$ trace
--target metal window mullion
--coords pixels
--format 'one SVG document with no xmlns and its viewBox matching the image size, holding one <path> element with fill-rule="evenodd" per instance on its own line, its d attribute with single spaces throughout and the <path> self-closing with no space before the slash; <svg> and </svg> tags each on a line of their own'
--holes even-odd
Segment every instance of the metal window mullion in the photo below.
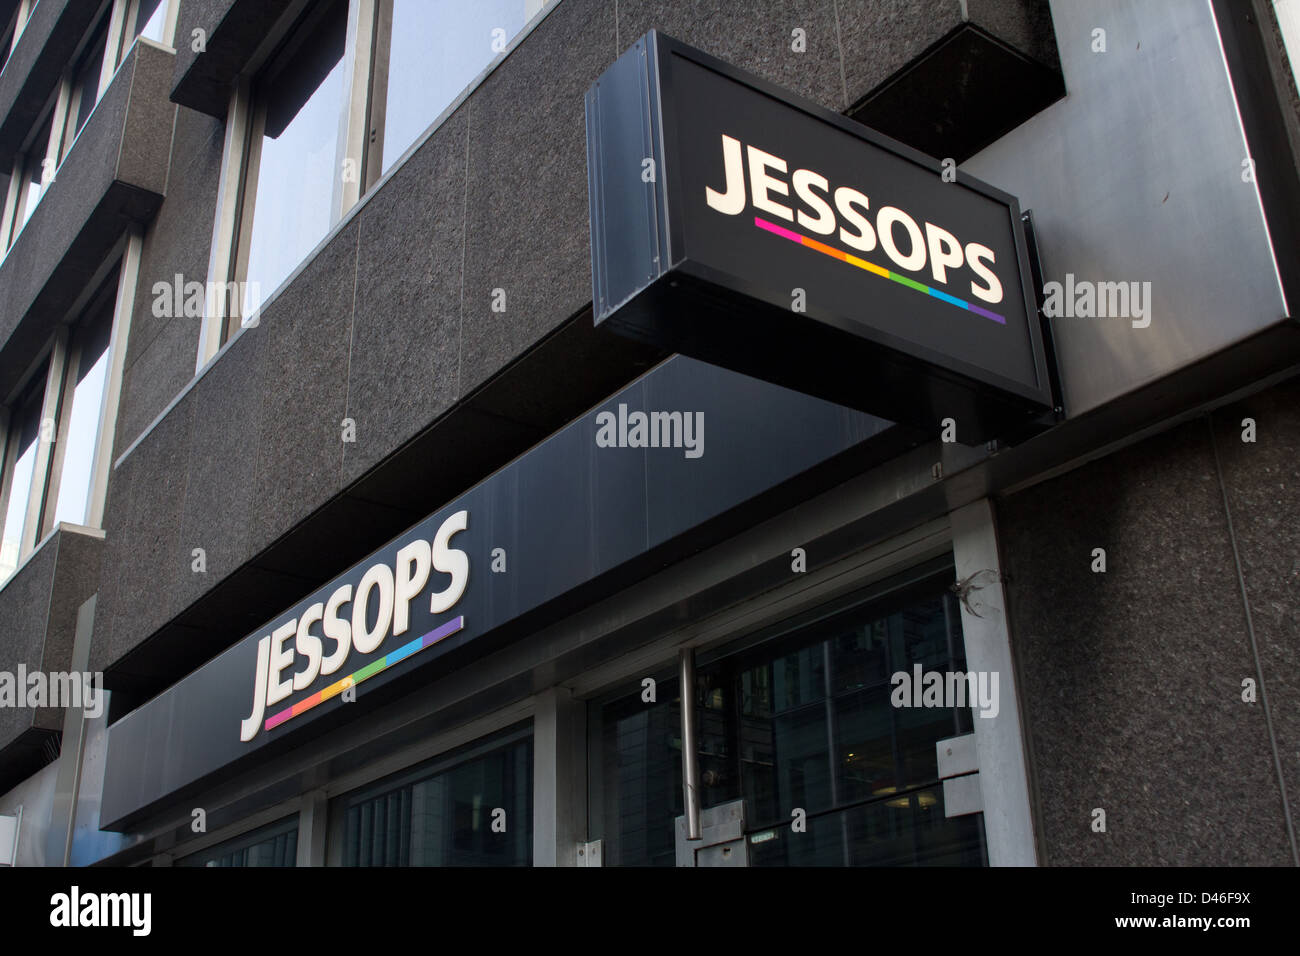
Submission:
<svg viewBox="0 0 1300 956">
<path fill-rule="evenodd" d="M 72 90 L 72 71 L 70 67 L 62 78 L 52 116 L 50 135 L 44 158 L 41 163 L 40 188 L 37 201 L 44 196 L 45 190 L 55 182 L 55 172 L 58 168 Z"/>
<path fill-rule="evenodd" d="M 683 802 L 688 842 L 701 840 L 697 729 L 695 701 L 696 672 L 695 667 L 695 651 L 693 647 L 684 647 L 679 650 L 679 691 L 683 773 Z"/>
<path fill-rule="evenodd" d="M 235 85 L 227 111 L 225 136 L 207 278 L 210 288 L 222 287 L 234 277 L 243 184 L 246 168 L 253 165 L 248 161 L 249 143 L 251 136 L 251 86 L 247 78 L 241 78 Z M 196 373 L 214 356 L 222 345 L 225 321 L 208 303 L 203 317 L 196 361 Z"/>
<path fill-rule="evenodd" d="M 337 224 L 360 198 L 366 174 L 369 132 L 369 104 L 376 30 L 378 0 L 350 0 L 344 60 L 344 75 L 347 83 L 340 121 L 331 209 L 331 227 Z M 348 161 L 353 164 L 351 176 L 344 176 L 345 165 Z"/>
<path fill-rule="evenodd" d="M 233 337 L 246 319 L 242 291 L 248 279 L 248 270 L 260 175 L 260 161 L 264 138 L 268 104 L 255 98 L 250 100 L 251 106 L 242 175 L 239 186 L 239 198 L 236 206 L 237 212 L 233 225 L 234 243 L 228 281 L 237 282 L 235 298 L 227 304 L 223 298 L 223 308 L 217 312 L 217 319 L 222 322 L 222 343 Z M 260 308 L 260 294 L 255 308 Z"/>
<path fill-rule="evenodd" d="M 22 0 L 19 4 L 15 21 L 13 34 L 10 45 L 10 56 L 16 47 L 30 17 L 31 7 L 31 0 Z"/>
<path fill-rule="evenodd" d="M 175 34 L 177 25 L 180 0 L 163 0 L 167 5 L 167 9 L 161 42 L 165 45 L 176 49 Z"/>
<path fill-rule="evenodd" d="M 13 464 L 17 456 L 11 452 L 10 443 L 16 441 L 16 428 L 13 435 L 10 431 L 11 413 L 7 406 L 0 406 L 0 538 L 3 534 L 5 519 L 12 478 Z"/>
<path fill-rule="evenodd" d="M 29 555 L 38 541 L 38 530 L 41 525 L 51 461 L 53 443 L 59 440 L 57 432 L 45 441 L 45 433 L 53 429 L 46 424 L 58 421 L 60 395 L 67 358 L 67 329 L 62 327 L 56 334 L 51 348 L 39 426 L 36 454 L 25 519 L 18 557 L 20 562 Z"/>
<path fill-rule="evenodd" d="M 107 88 L 127 50 L 126 33 L 129 28 L 128 8 L 133 8 L 139 0 L 113 0 L 112 10 L 105 40 L 105 50 L 95 95 L 97 100 Z"/>
<path fill-rule="evenodd" d="M 57 504 L 61 486 L 67 442 L 62 439 L 68 435 L 76 384 L 82 358 L 82 344 L 75 338 L 70 340 L 64 365 L 61 392 L 58 399 L 58 415 L 54 428 L 54 438 L 50 455 L 49 472 L 45 496 L 46 506 L 43 510 L 37 540 L 42 540 L 53 528 L 57 512 Z"/>
<path fill-rule="evenodd" d="M 369 139 L 366 145 L 366 160 L 363 167 L 362 193 L 366 192 L 378 182 L 384 172 L 383 163 L 387 113 L 387 94 L 391 52 L 391 40 L 394 0 L 377 0 L 370 80 L 369 112 L 367 122 Z"/>
<path fill-rule="evenodd" d="M 8 249 L 13 233 L 13 227 L 17 217 L 17 206 L 21 199 L 25 159 L 23 155 L 19 154 L 15 161 L 4 200 L 3 217 L 0 221 L 0 251 Z"/>
<path fill-rule="evenodd" d="M 77 135 L 76 118 L 79 114 L 80 106 L 84 91 L 73 87 L 70 92 L 70 97 L 65 118 L 59 157 L 55 167 L 59 166 L 66 157 L 66 151 L 63 146 L 70 148 Z"/>
<path fill-rule="evenodd" d="M 100 414 L 95 441 L 91 484 L 85 523 L 97 528 L 102 526 L 108 479 L 112 464 L 112 456 L 122 380 L 137 287 L 142 250 L 142 228 L 134 225 L 129 232 L 119 271 L 117 292 L 109 344 L 109 363 L 100 404 Z"/>
</svg>

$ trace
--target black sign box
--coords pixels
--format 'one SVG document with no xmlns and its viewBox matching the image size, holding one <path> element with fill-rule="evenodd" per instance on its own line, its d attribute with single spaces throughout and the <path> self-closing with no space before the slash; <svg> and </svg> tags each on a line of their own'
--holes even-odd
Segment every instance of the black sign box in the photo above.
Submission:
<svg viewBox="0 0 1300 956">
<path fill-rule="evenodd" d="M 586 100 L 594 317 L 626 335 L 883 417 L 938 433 L 946 417 L 955 420 L 957 440 L 972 445 L 1019 429 L 1051 408 L 1050 381 L 1032 288 L 1025 233 L 1016 199 L 938 161 L 652 30 L 613 64 L 589 90 Z"/>
</svg>

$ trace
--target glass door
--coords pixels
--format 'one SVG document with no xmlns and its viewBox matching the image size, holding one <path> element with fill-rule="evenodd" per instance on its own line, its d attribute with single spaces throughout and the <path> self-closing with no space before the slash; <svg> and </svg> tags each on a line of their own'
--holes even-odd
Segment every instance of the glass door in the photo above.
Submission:
<svg viewBox="0 0 1300 956">
<path fill-rule="evenodd" d="M 715 808 L 704 829 L 723 805 L 739 805 L 746 844 L 740 857 L 749 865 L 860 866 L 987 865 L 981 814 L 946 817 L 935 743 L 973 730 L 970 706 L 895 706 L 895 674 L 965 671 L 959 612 L 948 586 L 954 578 L 950 566 L 887 594 L 817 620 L 768 635 L 753 635 L 700 661 L 695 692 L 702 808 Z M 591 760 L 590 830 L 601 841 L 605 865 L 672 865 L 679 859 L 674 821 L 683 813 L 679 687 L 667 671 L 655 678 L 656 701 L 645 701 L 643 685 L 593 703 L 589 709 Z M 728 854 L 724 865 L 734 865 L 736 854 Z"/>
</svg>

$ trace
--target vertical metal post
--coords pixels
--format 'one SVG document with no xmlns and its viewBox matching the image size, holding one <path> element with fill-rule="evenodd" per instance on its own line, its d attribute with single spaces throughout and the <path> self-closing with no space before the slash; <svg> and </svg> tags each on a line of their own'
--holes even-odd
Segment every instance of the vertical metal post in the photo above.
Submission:
<svg viewBox="0 0 1300 956">
<path fill-rule="evenodd" d="M 43 522 L 54 442 L 62 442 L 65 436 L 57 433 L 56 426 L 59 419 L 59 410 L 66 363 L 68 334 L 66 327 L 60 327 L 54 336 L 49 355 L 34 468 L 29 495 L 23 533 L 19 551 L 19 563 L 25 560 L 42 538 Z M 50 501 L 51 509 L 57 502 Z"/>
<path fill-rule="evenodd" d="M 237 252 L 240 240 L 239 229 L 241 206 L 245 198 L 241 192 L 241 183 L 255 195 L 255 172 L 250 172 L 249 183 L 244 183 L 245 163 L 252 137 L 251 118 L 251 85 L 246 77 L 235 82 L 227 112 L 222 164 L 219 176 L 215 219 L 212 234 L 207 278 L 209 290 L 226 289 L 228 283 L 244 279 L 237 271 Z M 243 316 L 244 302 L 228 303 L 223 291 L 218 298 L 215 292 L 208 296 L 201 325 L 195 369 L 196 375 L 220 349 L 224 341 L 228 316 Z"/>
<path fill-rule="evenodd" d="M 325 854 L 328 817 L 328 802 L 325 792 L 321 790 L 314 790 L 303 795 L 299 813 L 296 867 L 320 867 L 325 865 Z"/>
<path fill-rule="evenodd" d="M 828 752 L 827 756 L 830 777 L 831 805 L 837 809 L 841 806 L 838 780 L 839 762 L 836 743 L 837 733 L 833 695 L 831 644 L 829 639 L 822 643 L 823 663 L 823 686 Z M 845 811 L 839 811 L 842 849 L 842 862 L 846 867 L 851 865 L 848 819 Z"/>
<path fill-rule="evenodd" d="M 586 858 L 578 859 L 579 846 L 587 843 L 587 788 L 585 708 L 566 687 L 553 687 L 536 694 L 533 718 L 533 866 L 587 866 Z"/>
<path fill-rule="evenodd" d="M 168 7 L 161 41 L 164 45 L 175 48 L 175 35 L 179 10 L 180 0 L 166 0 Z"/>
<path fill-rule="evenodd" d="M 1012 653 L 993 508 L 989 499 L 981 499 L 950 512 L 956 578 L 962 581 L 982 571 L 978 593 L 971 596 L 974 606 L 961 601 L 960 610 L 967 672 L 999 673 L 1000 706 L 996 718 L 973 718 L 989 865 L 994 866 L 1037 866 L 1037 849 L 1018 693 Z"/>
<path fill-rule="evenodd" d="M 329 224 L 336 225 L 357 202 L 364 191 L 370 127 L 367 121 L 378 5 L 376 0 L 353 0 L 349 4 L 343 71 L 346 95 L 339 123 L 335 169 L 343 171 L 351 163 L 351 175 L 334 175 Z"/>
<path fill-rule="evenodd" d="M 682 648 L 679 657 L 679 674 L 682 744 L 684 808 L 688 841 L 702 839 L 700 818 L 698 760 L 697 753 L 697 726 L 695 710 L 695 657 L 693 648 Z"/>
</svg>

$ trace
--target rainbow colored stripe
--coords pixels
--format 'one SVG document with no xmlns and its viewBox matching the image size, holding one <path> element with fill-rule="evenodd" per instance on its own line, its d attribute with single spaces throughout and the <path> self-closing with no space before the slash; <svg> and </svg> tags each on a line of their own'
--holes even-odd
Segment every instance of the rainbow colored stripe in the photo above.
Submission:
<svg viewBox="0 0 1300 956">
<path fill-rule="evenodd" d="M 756 216 L 753 223 L 760 228 L 842 261 L 910 288 L 937 298 L 1004 325 L 1006 321 L 1005 317 L 976 305 L 928 286 L 808 237 L 780 226 Z"/>
<path fill-rule="evenodd" d="M 464 625 L 464 616 L 458 616 L 419 638 L 413 640 L 316 693 L 265 719 L 264 730 L 268 731 L 308 710 L 341 693 L 346 689 L 380 673 L 400 661 L 430 646 L 463 629 Z"/>
</svg>

